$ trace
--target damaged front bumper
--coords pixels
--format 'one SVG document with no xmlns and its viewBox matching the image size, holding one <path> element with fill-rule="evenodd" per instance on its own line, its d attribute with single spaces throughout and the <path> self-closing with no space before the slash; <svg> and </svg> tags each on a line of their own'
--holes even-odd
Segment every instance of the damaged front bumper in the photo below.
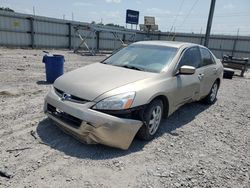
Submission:
<svg viewBox="0 0 250 188">
<path fill-rule="evenodd" d="M 122 149 L 128 149 L 136 134 L 142 125 L 142 121 L 130 119 L 121 118 L 117 117 L 91 109 L 91 107 L 96 103 L 92 102 L 88 102 L 84 104 L 81 104 L 69 101 L 62 101 L 58 95 L 52 89 L 45 99 L 44 112 L 61 128 L 66 132 L 70 134 L 79 140 L 85 143 L 89 144 L 93 144 L 98 143 Z"/>
</svg>

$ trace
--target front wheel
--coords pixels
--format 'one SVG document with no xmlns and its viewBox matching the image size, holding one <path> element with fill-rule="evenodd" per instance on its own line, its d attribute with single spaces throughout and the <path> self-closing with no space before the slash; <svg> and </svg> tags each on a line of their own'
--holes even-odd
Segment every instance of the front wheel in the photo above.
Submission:
<svg viewBox="0 0 250 188">
<path fill-rule="evenodd" d="M 143 125 L 138 132 L 137 135 L 140 139 L 146 140 L 150 140 L 153 139 L 158 129 L 162 119 L 163 111 L 163 105 L 162 101 L 157 99 L 157 100 L 152 101 L 148 106 L 144 112 L 143 116 L 144 120 L 144 124 Z"/>
<path fill-rule="evenodd" d="M 203 99 L 203 102 L 207 104 L 211 104 L 215 103 L 217 96 L 217 94 L 219 87 L 218 81 L 216 81 L 213 85 L 211 89 L 209 94 Z"/>
</svg>

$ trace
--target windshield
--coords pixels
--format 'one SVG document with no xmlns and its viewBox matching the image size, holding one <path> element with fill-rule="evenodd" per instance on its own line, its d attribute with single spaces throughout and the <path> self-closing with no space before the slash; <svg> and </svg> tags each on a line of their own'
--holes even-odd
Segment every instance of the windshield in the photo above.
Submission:
<svg viewBox="0 0 250 188">
<path fill-rule="evenodd" d="M 178 48 L 167 47 L 163 46 L 147 45 L 131 45 L 125 48 L 124 48 L 113 55 L 104 61 L 103 63 L 118 66 L 137 70 L 142 71 L 154 72 L 158 73 L 162 71 L 162 70 L 167 64 L 171 62 L 176 53 L 177 49 Z"/>
</svg>

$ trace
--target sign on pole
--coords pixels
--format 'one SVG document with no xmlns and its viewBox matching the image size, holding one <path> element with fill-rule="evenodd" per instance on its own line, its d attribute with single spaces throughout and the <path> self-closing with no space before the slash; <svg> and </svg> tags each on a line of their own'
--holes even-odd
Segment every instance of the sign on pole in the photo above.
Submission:
<svg viewBox="0 0 250 188">
<path fill-rule="evenodd" d="M 144 24 L 147 26 L 151 26 L 155 25 L 155 17 L 148 16 L 144 16 Z"/>
<path fill-rule="evenodd" d="M 139 11 L 131 10 L 127 9 L 126 14 L 126 23 L 131 24 L 133 24 L 138 25 L 139 21 Z"/>
</svg>

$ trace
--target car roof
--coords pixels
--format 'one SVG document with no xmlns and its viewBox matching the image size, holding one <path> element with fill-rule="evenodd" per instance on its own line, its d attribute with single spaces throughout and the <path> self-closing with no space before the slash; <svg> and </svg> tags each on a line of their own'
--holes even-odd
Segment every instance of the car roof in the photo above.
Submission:
<svg viewBox="0 0 250 188">
<path fill-rule="evenodd" d="M 195 46 L 199 46 L 199 45 L 192 43 L 183 42 L 171 41 L 139 41 L 141 42 L 136 42 L 132 44 L 138 45 L 136 44 L 143 45 L 152 45 L 161 46 L 172 47 L 177 48 L 186 47 Z"/>
</svg>

